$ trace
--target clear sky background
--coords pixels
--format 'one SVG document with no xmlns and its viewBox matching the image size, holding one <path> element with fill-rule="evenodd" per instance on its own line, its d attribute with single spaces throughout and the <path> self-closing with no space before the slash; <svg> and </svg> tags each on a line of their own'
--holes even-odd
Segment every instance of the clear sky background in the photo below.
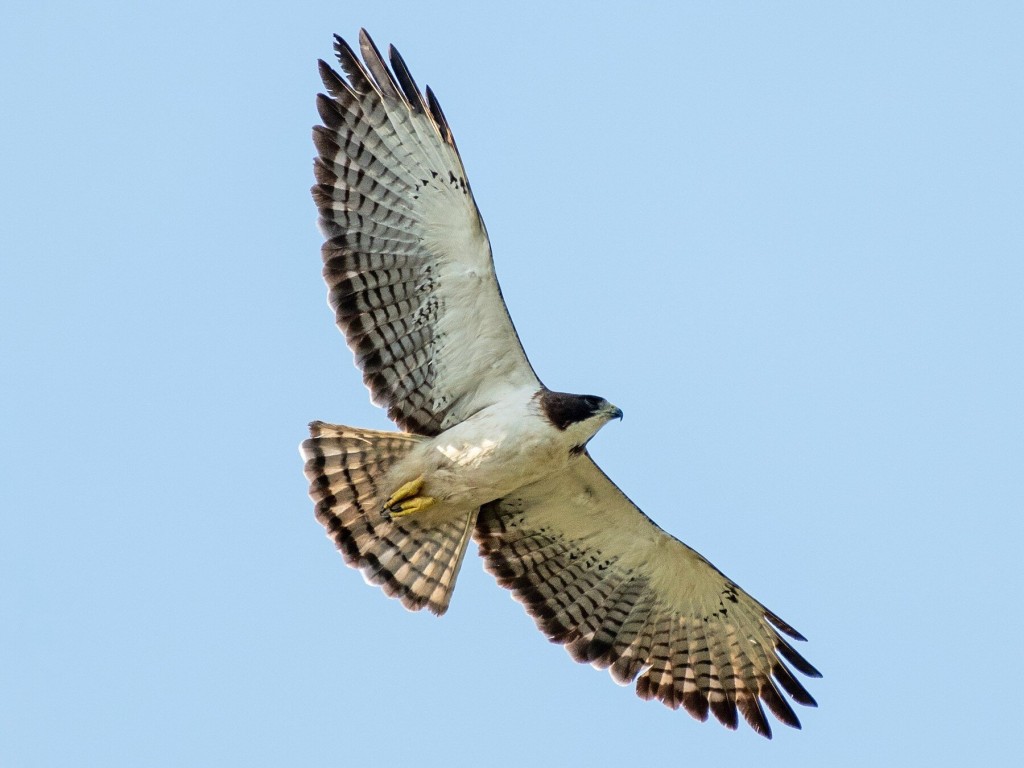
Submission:
<svg viewBox="0 0 1024 768">
<path fill-rule="evenodd" d="M 334 2 L 313 3 L 8 3 L 0 31 L 0 389 L 0 766 L 728 765 L 1004 765 L 1020 753 L 1024 412 L 1024 6 L 1015 2 L 558 3 Z M 331 56 L 331 33 L 354 37 L 360 25 L 401 49 L 420 85 L 433 85 L 451 121 L 491 236 L 504 295 L 533 364 L 549 387 L 604 395 L 626 412 L 591 443 L 596 459 L 636 503 L 810 638 L 800 649 L 825 675 L 807 685 L 821 707 L 801 710 L 802 733 L 778 725 L 773 743 L 643 701 L 548 642 L 470 553 L 447 617 L 411 614 L 347 569 L 313 517 L 297 448 L 313 418 L 387 429 L 385 415 L 371 405 L 325 301 L 310 185 L 317 58 Z"/>
</svg>

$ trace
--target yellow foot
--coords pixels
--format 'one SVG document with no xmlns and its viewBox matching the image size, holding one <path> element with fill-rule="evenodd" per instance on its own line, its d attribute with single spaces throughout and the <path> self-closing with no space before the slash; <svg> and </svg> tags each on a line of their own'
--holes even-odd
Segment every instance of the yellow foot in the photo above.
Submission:
<svg viewBox="0 0 1024 768">
<path fill-rule="evenodd" d="M 423 487 L 425 478 L 421 475 L 413 480 L 404 484 L 392 494 L 385 504 L 385 509 L 389 509 L 403 501 L 415 497 Z"/>
<path fill-rule="evenodd" d="M 435 498 L 418 495 L 424 484 L 424 478 L 422 475 L 404 484 L 389 497 L 384 506 L 384 515 L 392 517 L 405 517 L 433 506 L 436 502 Z"/>
<path fill-rule="evenodd" d="M 384 512 L 393 519 L 406 517 L 429 508 L 436 504 L 436 500 L 432 497 L 422 496 L 418 496 L 400 502 L 389 507 Z"/>
</svg>

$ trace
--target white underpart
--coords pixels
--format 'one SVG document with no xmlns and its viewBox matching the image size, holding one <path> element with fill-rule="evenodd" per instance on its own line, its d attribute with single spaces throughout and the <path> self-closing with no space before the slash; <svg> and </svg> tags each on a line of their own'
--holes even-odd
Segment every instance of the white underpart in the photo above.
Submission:
<svg viewBox="0 0 1024 768">
<path fill-rule="evenodd" d="M 396 486 L 421 475 L 426 483 L 421 493 L 445 503 L 454 511 L 481 505 L 499 498 L 554 473 L 563 471 L 572 458 L 572 448 L 585 442 L 607 421 L 607 417 L 593 418 L 564 430 L 557 429 L 541 414 L 534 398 L 535 391 L 522 389 L 511 391 L 506 399 L 492 405 L 423 444 L 392 470 L 391 483 Z"/>
<path fill-rule="evenodd" d="M 466 468 L 477 468 L 492 455 L 499 446 L 498 442 L 488 439 L 484 439 L 477 445 L 452 444 L 452 443 L 438 445 L 436 449 L 453 464 Z"/>
</svg>

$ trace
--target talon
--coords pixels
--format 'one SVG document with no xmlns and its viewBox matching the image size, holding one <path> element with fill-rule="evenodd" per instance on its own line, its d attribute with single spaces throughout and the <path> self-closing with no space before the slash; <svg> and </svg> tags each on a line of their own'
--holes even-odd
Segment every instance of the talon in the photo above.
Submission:
<svg viewBox="0 0 1024 768">
<path fill-rule="evenodd" d="M 404 517 L 426 509 L 434 505 L 437 501 L 432 497 L 418 495 L 424 486 L 424 478 L 422 475 L 406 483 L 393 493 L 385 503 L 383 511 L 384 515 L 393 518 Z"/>
<path fill-rule="evenodd" d="M 410 499 L 418 495 L 424 484 L 424 476 L 422 475 L 406 483 L 399 487 L 389 498 L 384 505 L 385 509 L 390 509 L 400 504 L 400 502 Z"/>
<path fill-rule="evenodd" d="M 415 513 L 420 512 L 431 507 L 437 502 L 433 497 L 421 496 L 407 499 L 391 506 L 384 511 L 392 518 L 400 518 L 409 516 Z"/>
</svg>

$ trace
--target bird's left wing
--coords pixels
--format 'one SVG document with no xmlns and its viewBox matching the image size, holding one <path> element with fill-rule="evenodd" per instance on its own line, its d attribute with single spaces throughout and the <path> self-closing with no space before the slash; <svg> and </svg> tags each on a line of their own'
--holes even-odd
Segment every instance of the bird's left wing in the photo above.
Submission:
<svg viewBox="0 0 1024 768">
<path fill-rule="evenodd" d="M 636 692 L 644 699 L 656 698 L 674 709 L 682 705 L 692 716 L 705 721 L 710 710 L 727 727 L 736 728 L 738 710 L 756 732 L 770 737 L 771 729 L 760 702 L 785 724 L 799 728 L 799 720 L 781 693 L 784 689 L 798 703 L 815 707 L 814 700 L 783 662 L 812 677 L 821 676 L 781 635 L 803 640 L 802 636 L 722 574 L 701 555 L 656 526 L 606 477 L 587 454 L 570 463 L 570 469 L 482 507 L 475 535 L 487 568 L 524 606 L 551 641 L 564 644 L 575 660 L 608 669 L 621 685 L 636 681 Z"/>
<path fill-rule="evenodd" d="M 346 78 L 321 61 L 319 71 L 329 95 L 321 94 L 316 102 L 324 125 L 314 128 L 316 185 L 312 189 L 326 241 L 321 250 L 330 303 L 373 398 L 403 430 L 432 436 L 502 398 L 507 389 L 541 386 L 525 355 L 504 304 L 494 272 L 489 241 L 447 121 L 429 88 L 422 95 L 397 51 L 390 48 L 391 69 L 364 30 L 359 34 L 362 59 L 339 37 L 334 46 Z"/>
</svg>

